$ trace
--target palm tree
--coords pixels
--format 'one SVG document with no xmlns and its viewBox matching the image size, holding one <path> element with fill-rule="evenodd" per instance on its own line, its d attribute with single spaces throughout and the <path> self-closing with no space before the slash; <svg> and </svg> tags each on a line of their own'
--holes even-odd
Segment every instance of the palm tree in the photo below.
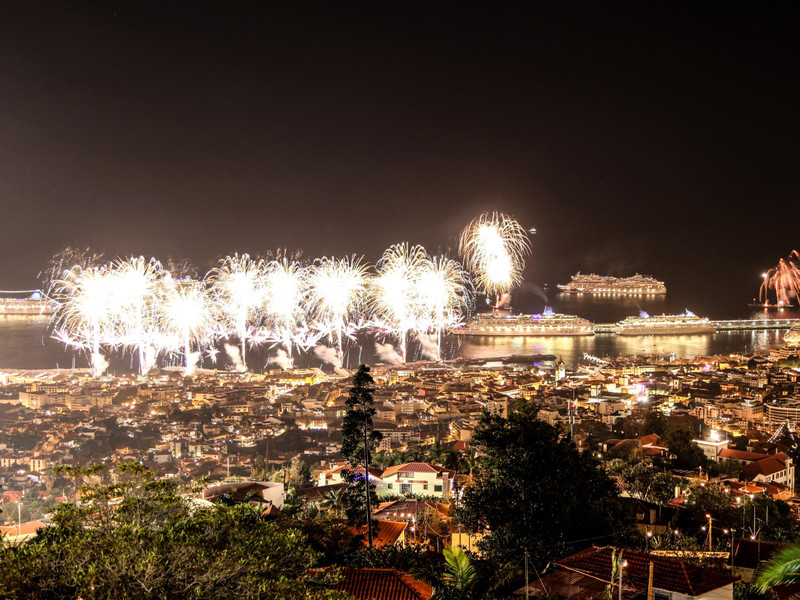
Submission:
<svg viewBox="0 0 800 600">
<path fill-rule="evenodd" d="M 443 571 L 439 573 L 429 569 L 412 569 L 412 574 L 430 584 L 434 590 L 434 598 L 451 600 L 472 600 L 475 596 L 472 592 L 479 580 L 478 575 L 467 554 L 459 547 L 451 548 L 447 547 L 443 552 L 445 563 Z"/>
<path fill-rule="evenodd" d="M 318 503 L 320 509 L 324 510 L 333 515 L 339 517 L 344 515 L 349 503 L 348 489 L 344 488 L 341 488 L 327 491 Z"/>
<path fill-rule="evenodd" d="M 383 470 L 387 468 L 392 465 L 392 455 L 385 453 L 376 453 L 372 455 L 372 464 L 377 467 Z"/>
<path fill-rule="evenodd" d="M 774 558 L 767 563 L 766 566 L 756 579 L 755 584 L 756 589 L 761 593 L 765 593 L 775 586 L 792 583 L 800 582 L 800 545 L 793 545 L 782 550 L 776 554 Z"/>
</svg>

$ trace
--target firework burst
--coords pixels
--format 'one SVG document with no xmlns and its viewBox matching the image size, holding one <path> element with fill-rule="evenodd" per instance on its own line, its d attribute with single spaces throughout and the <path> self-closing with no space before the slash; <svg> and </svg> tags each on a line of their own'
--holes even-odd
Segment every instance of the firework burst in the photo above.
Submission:
<svg viewBox="0 0 800 600">
<path fill-rule="evenodd" d="M 236 255 L 222 259 L 219 266 L 210 272 L 207 279 L 214 298 L 220 328 L 224 335 L 234 335 L 239 339 L 241 359 L 246 365 L 246 348 L 248 340 L 252 339 L 255 330 L 261 324 L 265 295 L 265 265 L 263 260 L 253 260 L 248 254 Z"/>
<path fill-rule="evenodd" d="M 152 365 L 152 338 L 157 335 L 155 314 L 160 301 L 161 281 L 163 270 L 160 262 L 152 258 L 147 260 L 142 256 L 125 260 L 118 260 L 107 273 L 113 287 L 115 297 L 112 308 L 120 341 L 122 345 L 137 349 L 140 373 L 147 371 Z"/>
<path fill-rule="evenodd" d="M 800 296 L 800 253 L 794 249 L 786 259 L 780 259 L 778 265 L 764 274 L 763 281 L 760 291 L 760 299 L 765 303 L 769 303 L 769 291 L 773 290 L 776 300 L 776 304 L 780 306 L 788 306 L 796 302 Z"/>
<path fill-rule="evenodd" d="M 516 220 L 502 213 L 493 212 L 483 214 L 470 222 L 462 232 L 459 242 L 459 251 L 465 262 L 465 266 L 473 273 L 475 285 L 478 291 L 497 298 L 497 304 L 501 296 L 508 293 L 521 283 L 526 256 L 532 251 L 527 233 Z"/>
<path fill-rule="evenodd" d="M 56 303 L 57 307 L 53 317 L 54 337 L 73 348 L 90 352 L 93 373 L 96 377 L 102 374 L 101 367 L 106 365 L 100 350 L 102 344 L 118 340 L 115 319 L 117 296 L 111 272 L 107 266 L 83 268 L 76 266 L 65 273 L 64 278 L 54 281 L 49 294 Z"/>
<path fill-rule="evenodd" d="M 184 358 L 185 374 L 191 374 L 204 346 L 211 345 L 213 341 L 214 323 L 211 298 L 207 289 L 200 281 L 175 281 L 170 278 L 165 278 L 162 299 L 159 307 L 158 324 L 162 337 L 161 345 L 175 353 L 182 353 Z M 210 355 L 215 357 L 216 353 Z"/>
<path fill-rule="evenodd" d="M 418 245 L 410 246 L 406 243 L 399 243 L 392 246 L 385 251 L 377 264 L 377 273 L 372 283 L 372 300 L 376 325 L 386 332 L 396 335 L 400 342 L 400 352 L 405 362 L 407 355 L 407 340 L 409 332 L 419 330 L 424 317 L 420 291 L 420 279 L 428 268 L 430 260 L 424 248 Z"/>
<path fill-rule="evenodd" d="M 316 260 L 310 268 L 308 278 L 308 302 L 311 327 L 321 335 L 327 337 L 329 342 L 336 344 L 340 360 L 343 355 L 344 336 L 353 337 L 359 327 L 366 305 L 368 282 L 367 272 L 369 267 L 354 255 L 349 257 L 339 258 L 324 258 Z"/>
<path fill-rule="evenodd" d="M 309 268 L 298 261 L 284 257 L 272 261 L 267 265 L 264 279 L 265 295 L 265 326 L 261 337 L 265 339 L 284 346 L 291 362 L 294 345 L 306 349 L 312 343 L 313 337 L 309 335 L 306 312 L 309 293 Z"/>
<path fill-rule="evenodd" d="M 436 335 L 438 356 L 441 357 L 442 332 L 462 324 L 468 313 L 473 299 L 471 278 L 457 261 L 441 256 L 429 258 L 418 278 L 418 293 L 421 309 L 423 329 Z"/>
</svg>

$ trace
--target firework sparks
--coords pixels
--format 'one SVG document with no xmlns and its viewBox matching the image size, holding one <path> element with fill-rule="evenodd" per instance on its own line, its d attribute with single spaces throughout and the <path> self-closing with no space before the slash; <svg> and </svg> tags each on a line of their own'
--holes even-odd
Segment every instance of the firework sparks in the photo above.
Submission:
<svg viewBox="0 0 800 600">
<path fill-rule="evenodd" d="M 794 249 L 786 259 L 780 259 L 778 265 L 764 274 L 760 294 L 761 301 L 768 305 L 770 289 L 774 292 L 777 306 L 790 306 L 800 298 L 800 253 Z"/>
<path fill-rule="evenodd" d="M 472 284 L 469 275 L 457 261 L 441 256 L 428 259 L 418 279 L 418 293 L 420 300 L 424 325 L 421 329 L 436 334 L 437 355 L 441 358 L 442 333 L 447 330 L 464 322 L 472 302 Z"/>
<path fill-rule="evenodd" d="M 419 331 L 424 316 L 422 304 L 420 300 L 420 279 L 428 268 L 429 258 L 424 248 L 418 245 L 410 246 L 406 243 L 392 245 L 386 250 L 377 265 L 377 274 L 372 284 L 375 319 L 376 324 L 387 332 L 398 336 L 400 344 L 400 352 L 405 363 L 407 355 L 407 340 L 409 331 Z"/>
<path fill-rule="evenodd" d="M 161 263 L 154 259 L 147 260 L 141 257 L 117 261 L 107 273 L 112 283 L 115 296 L 113 310 L 121 343 L 126 346 L 137 349 L 140 374 L 150 369 L 154 359 L 151 340 L 155 334 L 155 311 L 159 303 L 158 295 L 161 289 L 161 278 L 163 274 Z"/>
<path fill-rule="evenodd" d="M 525 260 L 531 249 L 527 233 L 516 220 L 502 213 L 494 212 L 484 214 L 475 219 L 463 230 L 459 242 L 459 251 L 464 259 L 466 267 L 473 273 L 475 284 L 478 290 L 490 296 L 494 296 L 499 300 L 502 294 L 506 294 L 521 283 Z"/>
<path fill-rule="evenodd" d="M 117 296 L 113 280 L 108 266 L 83 268 L 77 265 L 65 274 L 63 279 L 55 281 L 50 291 L 50 295 L 58 305 L 53 318 L 55 337 L 73 348 L 90 351 L 93 374 L 99 376 L 107 365 L 100 352 L 102 343 L 117 341 L 117 333 L 114 329 L 115 323 L 114 318 Z"/>
<path fill-rule="evenodd" d="M 264 279 L 265 295 L 265 331 L 262 337 L 283 345 L 291 362 L 294 344 L 304 348 L 309 347 L 311 337 L 305 324 L 307 319 L 306 309 L 309 292 L 309 269 L 300 263 L 284 257 L 270 262 L 267 266 Z"/>
<path fill-rule="evenodd" d="M 344 335 L 353 336 L 365 308 L 367 289 L 367 265 L 362 263 L 362 259 L 352 256 L 343 258 L 324 258 L 316 260 L 310 269 L 308 279 L 308 300 L 313 328 L 321 334 L 327 336 L 330 343 L 335 341 L 341 361 L 343 354 Z"/>
<path fill-rule="evenodd" d="M 220 265 L 209 274 L 208 279 L 219 314 L 220 326 L 226 335 L 235 335 L 240 341 L 240 357 L 242 364 L 246 364 L 246 345 L 262 318 L 265 290 L 265 266 L 263 260 L 253 260 L 246 254 L 236 255 L 220 260 Z"/>
<path fill-rule="evenodd" d="M 173 281 L 169 278 L 165 283 L 163 297 L 158 317 L 159 329 L 163 336 L 163 343 L 171 352 L 184 354 L 185 375 L 190 375 L 199 357 L 200 348 L 211 343 L 214 324 L 209 295 L 202 283 L 195 281 Z M 207 355 L 215 362 L 217 351 L 212 349 Z M 193 351 L 193 345 L 197 350 Z"/>
</svg>

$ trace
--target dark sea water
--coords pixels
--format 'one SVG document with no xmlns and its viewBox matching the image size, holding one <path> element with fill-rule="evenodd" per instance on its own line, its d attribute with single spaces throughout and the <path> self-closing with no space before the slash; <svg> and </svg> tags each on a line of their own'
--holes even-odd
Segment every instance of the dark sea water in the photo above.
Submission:
<svg viewBox="0 0 800 600">
<path fill-rule="evenodd" d="M 617 336 L 610 334 L 576 337 L 500 337 L 486 338 L 449 336 L 443 342 L 443 359 L 466 358 L 472 359 L 520 355 L 551 354 L 562 357 L 567 364 L 575 364 L 585 352 L 599 357 L 640 353 L 673 352 L 679 357 L 764 350 L 781 345 L 785 330 L 761 330 L 678 336 Z M 717 319 L 750 318 L 800 318 L 799 310 L 767 310 L 750 308 L 742 300 L 697 298 L 695 304 L 689 299 L 669 294 L 665 297 L 600 297 L 550 293 L 546 289 L 517 295 L 513 301 L 516 309 L 522 312 L 541 312 L 545 304 L 543 293 L 547 295 L 547 301 L 556 312 L 578 315 L 597 323 L 612 323 L 645 310 L 652 315 L 681 313 L 687 308 L 702 316 Z M 68 350 L 50 337 L 48 317 L 0 316 L 0 368 L 41 369 L 80 367 L 89 366 L 85 355 Z M 374 347 L 374 339 L 365 336 L 360 347 L 353 344 L 345 356 L 345 366 L 357 365 L 359 361 L 374 363 L 378 361 Z M 259 371 L 264 369 L 274 352 L 266 347 L 248 350 L 247 361 L 250 370 Z M 110 370 L 117 373 L 134 371 L 138 366 L 131 355 L 118 352 L 109 356 Z M 320 361 L 311 352 L 297 356 L 296 366 L 321 366 Z M 419 344 L 413 341 L 409 345 L 409 361 L 424 358 Z M 160 366 L 176 365 L 180 359 L 161 359 Z M 222 358 L 218 367 L 230 366 L 226 358 Z M 215 366 L 205 359 L 202 366 L 211 368 Z"/>
</svg>

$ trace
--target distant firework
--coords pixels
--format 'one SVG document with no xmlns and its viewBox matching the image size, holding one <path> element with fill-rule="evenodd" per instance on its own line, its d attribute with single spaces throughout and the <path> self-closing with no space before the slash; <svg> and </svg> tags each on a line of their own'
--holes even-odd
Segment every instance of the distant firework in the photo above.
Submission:
<svg viewBox="0 0 800 600">
<path fill-rule="evenodd" d="M 502 295 L 507 294 L 521 283 L 525 263 L 524 259 L 530 252 L 531 248 L 527 232 L 516 220 L 502 213 L 495 212 L 483 214 L 474 220 L 463 230 L 459 242 L 459 251 L 465 262 L 465 266 L 472 272 L 476 287 L 479 291 L 496 298 L 496 306 Z"/>
<path fill-rule="evenodd" d="M 216 329 L 213 314 L 212 298 L 206 286 L 201 282 L 191 280 L 185 281 L 175 281 L 168 277 L 163 280 L 163 290 L 157 316 L 158 337 L 153 340 L 154 347 L 184 356 L 185 374 L 189 375 L 202 355 L 203 349 L 213 343 Z"/>
<path fill-rule="evenodd" d="M 263 260 L 254 260 L 247 254 L 236 254 L 221 260 L 219 266 L 208 275 L 208 279 L 218 313 L 219 323 L 224 334 L 238 337 L 242 362 L 246 364 L 246 353 L 247 341 L 252 338 L 255 328 L 259 326 L 266 292 L 265 279 L 266 272 Z"/>
<path fill-rule="evenodd" d="M 115 326 L 115 316 L 117 309 L 118 297 L 107 266 L 84 268 L 76 266 L 64 273 L 64 277 L 53 282 L 49 294 L 59 305 L 53 317 L 54 329 L 54 337 L 72 348 L 88 351 L 91 357 L 92 369 L 95 376 L 101 375 L 105 368 L 105 361 L 100 351 L 102 345 L 118 345 L 119 339 Z"/>
<path fill-rule="evenodd" d="M 291 366 L 294 352 L 314 350 L 314 354 L 338 369 L 349 341 L 358 343 L 358 332 L 370 330 L 398 338 L 403 361 L 406 357 L 410 335 L 416 337 L 425 356 L 439 359 L 443 333 L 465 322 L 475 297 L 471 277 L 459 262 L 443 256 L 431 257 L 422 246 L 399 243 L 386 250 L 374 269 L 360 257 L 326 257 L 307 262 L 282 252 L 269 261 L 238 253 L 220 260 L 219 265 L 200 280 L 186 276 L 177 280 L 156 258 L 132 257 L 100 265 L 83 260 L 62 272 L 47 291 L 57 308 L 52 319 L 53 337 L 69 347 L 89 354 L 94 375 L 99 376 L 109 366 L 103 352 L 122 350 L 137 356 L 141 374 L 156 366 L 159 356 L 180 357 L 189 376 L 205 357 L 215 361 L 223 341 L 226 353 L 237 369 L 246 369 L 246 347 L 265 343 L 279 348 L 273 362 Z M 529 241 L 515 220 L 496 214 L 482 216 L 471 224 L 476 240 L 464 236 L 463 248 L 472 249 L 475 269 L 483 274 L 484 290 L 501 293 L 518 281 Z M 502 261 L 509 262 L 504 273 L 496 269 Z"/>
<path fill-rule="evenodd" d="M 307 310 L 310 291 L 309 284 L 309 268 L 298 261 L 283 257 L 272 261 L 267 265 L 264 280 L 265 291 L 264 314 L 265 325 L 262 332 L 266 340 L 284 346 L 291 361 L 294 346 L 305 348 L 313 342 L 307 324 Z"/>
<path fill-rule="evenodd" d="M 422 311 L 420 278 L 428 265 L 428 255 L 422 246 L 410 246 L 406 243 L 394 244 L 384 252 L 377 265 L 377 273 L 372 284 L 372 295 L 376 324 L 385 331 L 397 335 L 400 342 L 400 352 L 405 362 L 407 353 L 407 338 L 410 331 L 419 330 L 423 317 Z"/>
<path fill-rule="evenodd" d="M 351 336 L 363 325 L 367 303 L 368 281 L 368 266 L 362 262 L 362 258 L 354 256 L 339 258 L 324 257 L 315 261 L 310 268 L 308 279 L 309 287 L 309 324 L 322 336 L 327 337 L 330 342 L 335 344 L 340 360 L 343 355 L 344 339 Z"/>
<path fill-rule="evenodd" d="M 764 304 L 768 304 L 770 299 L 770 291 L 772 291 L 778 305 L 787 306 L 795 303 L 800 296 L 800 253 L 794 249 L 786 259 L 780 259 L 778 265 L 764 274 L 760 292 L 760 299 Z"/>
</svg>

